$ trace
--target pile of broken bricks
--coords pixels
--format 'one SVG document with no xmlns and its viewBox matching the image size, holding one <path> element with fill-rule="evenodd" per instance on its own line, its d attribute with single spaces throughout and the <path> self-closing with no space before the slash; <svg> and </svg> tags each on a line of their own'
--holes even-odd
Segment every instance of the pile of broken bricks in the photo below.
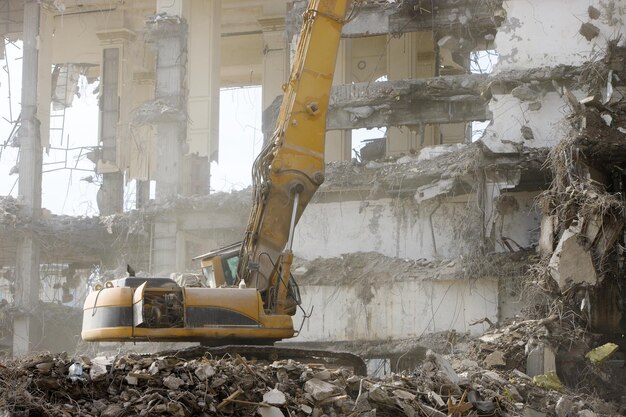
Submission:
<svg viewBox="0 0 626 417">
<path fill-rule="evenodd" d="M 320 364 L 308 364 L 287 360 L 269 363 L 239 356 L 184 358 L 177 356 L 144 356 L 133 354 L 91 358 L 83 356 L 71 358 L 66 354 L 40 354 L 0 364 L 0 416 L 96 416 L 109 417 L 132 416 L 227 416 L 296 417 L 349 416 L 353 417 L 400 416 L 408 417 L 527 416 L 589 417 L 618 414 L 619 406 L 599 400 L 591 402 L 560 387 L 541 386 L 520 370 L 486 370 L 470 359 L 449 358 L 429 351 L 422 365 L 413 371 L 389 376 L 382 379 L 356 376 L 344 368 L 330 369 Z"/>
</svg>

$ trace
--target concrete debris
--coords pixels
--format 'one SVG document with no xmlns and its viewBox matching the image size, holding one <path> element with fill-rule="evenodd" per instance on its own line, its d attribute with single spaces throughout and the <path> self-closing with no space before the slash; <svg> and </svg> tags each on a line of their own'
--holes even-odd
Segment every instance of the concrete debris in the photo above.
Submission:
<svg viewBox="0 0 626 417">
<path fill-rule="evenodd" d="M 468 145 L 464 144 L 447 144 L 443 145 L 431 146 L 421 149 L 418 155 L 417 160 L 419 162 L 427 161 L 453 152 L 458 152 L 462 151 L 467 148 Z"/>
<path fill-rule="evenodd" d="M 603 113 L 601 116 L 602 120 L 606 123 L 606 125 L 610 127 L 613 121 L 612 115 Z"/>
<path fill-rule="evenodd" d="M 185 112 L 176 106 L 171 104 L 166 101 L 161 99 L 157 99 L 146 103 L 134 109 L 131 115 L 131 119 L 133 126 L 140 126 L 157 122 L 163 122 L 168 121 L 172 122 L 176 121 L 178 122 L 186 120 L 187 116 Z"/>
<path fill-rule="evenodd" d="M 564 232 L 550 260 L 549 268 L 552 276 L 562 290 L 574 284 L 587 283 L 593 285 L 598 282 L 597 274 L 593 262 L 592 255 L 580 242 L 579 236 L 581 231 L 578 226 L 572 226 Z"/>
<path fill-rule="evenodd" d="M 590 41 L 595 38 L 600 34 L 600 30 L 598 27 L 591 23 L 587 22 L 582 24 L 579 30 L 579 34 L 583 36 L 587 41 Z"/>
<path fill-rule="evenodd" d="M 168 388 L 172 390 L 176 390 L 180 388 L 181 386 L 185 384 L 184 380 L 180 378 L 171 375 L 163 379 L 163 385 Z"/>
<path fill-rule="evenodd" d="M 479 337 L 479 340 L 486 343 L 492 343 L 496 342 L 499 338 L 503 336 L 503 333 L 493 333 L 491 334 L 486 334 L 482 336 Z"/>
<path fill-rule="evenodd" d="M 102 380 L 107 375 L 107 371 L 106 364 L 95 359 L 92 363 L 90 367 L 89 374 L 90 380 L 95 381 Z"/>
<path fill-rule="evenodd" d="M 332 162 L 326 165 L 326 178 L 313 200 L 320 199 L 325 192 L 341 191 L 352 188 L 360 188 L 370 190 L 370 198 L 380 198 L 386 196 L 397 198 L 399 194 L 407 196 L 414 195 L 422 186 L 432 186 L 433 193 L 428 193 L 431 197 L 443 195 L 467 194 L 476 183 L 476 175 L 481 169 L 485 170 L 489 179 L 493 176 L 492 172 L 509 172 L 515 170 L 523 170 L 540 169 L 547 154 L 545 150 L 535 150 L 528 148 L 520 148 L 517 155 L 513 157 L 492 154 L 479 141 L 472 144 L 455 144 L 426 147 L 416 154 L 412 153 L 405 155 L 387 158 L 383 160 L 360 163 L 352 162 Z M 445 184 L 455 184 L 451 189 Z M 429 198 L 417 198 L 422 202 Z M 437 183 L 443 181 L 441 188 Z"/>
<path fill-rule="evenodd" d="M 612 343 L 608 343 L 601 346 L 597 347 L 586 354 L 586 356 L 590 361 L 591 363 L 596 364 L 601 364 L 612 356 L 618 350 L 618 345 Z"/>
<path fill-rule="evenodd" d="M 263 401 L 268 404 L 275 405 L 282 405 L 286 403 L 286 398 L 285 394 L 281 391 L 275 388 L 268 392 L 263 395 Z"/>
<path fill-rule="evenodd" d="M 284 417 L 284 415 L 280 409 L 276 407 L 272 406 L 262 406 L 257 409 L 257 413 L 262 417 Z"/>
<path fill-rule="evenodd" d="M 595 20 L 600 18 L 601 17 L 601 13 L 600 10 L 599 10 L 593 6 L 589 6 L 588 9 L 588 15 L 590 19 Z"/>
<path fill-rule="evenodd" d="M 444 356 L 437 354 L 432 351 L 428 351 L 426 354 L 426 359 L 432 361 L 439 372 L 440 376 L 444 377 L 448 381 L 453 384 L 458 384 L 460 380 L 459 376 L 457 374 L 452 367 L 450 363 Z"/>
<path fill-rule="evenodd" d="M 304 390 L 312 396 L 315 400 L 320 401 L 324 400 L 331 397 L 342 393 L 342 390 L 338 387 L 334 385 L 316 378 L 312 378 L 306 382 L 304 386 Z"/>
<path fill-rule="evenodd" d="M 526 374 L 531 377 L 536 377 L 534 376 L 545 374 L 556 371 L 556 358 L 554 352 L 547 344 L 540 342 L 533 348 L 526 347 L 527 354 L 526 369 Z"/>
<path fill-rule="evenodd" d="M 456 51 L 459 49 L 460 45 L 459 39 L 451 35 L 448 35 L 441 38 L 437 41 L 437 43 L 440 48 L 447 49 L 451 51 Z"/>
<path fill-rule="evenodd" d="M 519 100 L 524 101 L 535 102 L 540 96 L 539 92 L 534 89 L 531 85 L 526 83 L 514 88 L 510 93 Z"/>
<path fill-rule="evenodd" d="M 534 134 L 531 128 L 527 126 L 522 126 L 520 129 L 520 131 L 524 140 L 533 140 L 535 139 Z"/>
<path fill-rule="evenodd" d="M 552 255 L 554 251 L 555 225 L 555 216 L 549 215 L 543 215 L 541 221 L 541 229 L 540 236 L 537 249 L 539 253 L 543 258 L 548 257 Z"/>
<path fill-rule="evenodd" d="M 198 366 L 194 373 L 198 377 L 200 381 L 204 381 L 216 374 L 215 373 L 215 370 L 211 365 L 207 364 L 203 364 Z"/>
<path fill-rule="evenodd" d="M 557 375 L 555 371 L 551 371 L 541 375 L 537 375 L 533 377 L 533 383 L 539 387 L 555 391 L 560 391 L 564 389 L 563 385 Z"/>
<path fill-rule="evenodd" d="M 417 203 L 421 203 L 439 196 L 447 195 L 451 193 L 460 186 L 458 181 L 455 179 L 444 179 L 431 184 L 424 185 L 417 188 L 414 198 Z"/>
<path fill-rule="evenodd" d="M 573 403 L 571 399 L 567 397 L 563 396 L 557 402 L 555 406 L 555 412 L 557 417 L 567 417 L 569 413 L 573 406 Z"/>
<path fill-rule="evenodd" d="M 506 366 L 506 362 L 504 356 L 504 354 L 500 351 L 496 351 L 491 353 L 485 358 L 485 366 L 489 368 L 499 367 L 503 367 Z"/>
</svg>

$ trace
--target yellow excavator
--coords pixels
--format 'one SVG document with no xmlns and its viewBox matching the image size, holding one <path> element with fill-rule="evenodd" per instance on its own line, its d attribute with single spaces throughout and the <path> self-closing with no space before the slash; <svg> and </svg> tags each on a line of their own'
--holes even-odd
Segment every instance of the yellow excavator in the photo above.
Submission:
<svg viewBox="0 0 626 417">
<path fill-rule="evenodd" d="M 244 345 L 271 345 L 277 341 L 293 337 L 296 333 L 292 319 L 300 302 L 298 287 L 290 272 L 293 257 L 292 246 L 295 226 L 311 198 L 324 180 L 324 159 L 326 118 L 338 47 L 350 0 L 311 0 L 306 10 L 290 77 L 287 83 L 274 135 L 253 164 L 253 205 L 242 242 L 200 256 L 201 266 L 208 285 L 204 288 L 182 287 L 169 278 L 143 278 L 131 276 L 108 282 L 100 289 L 89 294 L 84 305 L 82 338 L 87 341 L 197 341 L 213 346 L 236 345 L 238 354 Z M 300 356 L 291 352 L 290 357 Z"/>
</svg>

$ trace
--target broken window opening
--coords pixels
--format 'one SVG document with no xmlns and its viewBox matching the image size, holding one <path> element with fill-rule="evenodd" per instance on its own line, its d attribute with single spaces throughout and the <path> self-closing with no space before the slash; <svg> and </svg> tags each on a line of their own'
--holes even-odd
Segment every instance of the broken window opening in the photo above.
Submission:
<svg viewBox="0 0 626 417">
<path fill-rule="evenodd" d="M 4 55 L 0 61 L 0 112 L 0 131 L 2 135 L 0 139 L 0 195 L 7 195 L 17 196 L 17 188 L 18 176 L 13 176 L 17 171 L 17 162 L 19 158 L 19 148 L 13 147 L 16 134 L 19 127 L 21 79 L 20 75 L 22 71 L 22 41 L 11 42 L 6 36 L 3 40 L 4 46 Z"/>
<path fill-rule="evenodd" d="M 66 138 L 66 127 L 68 114 L 67 110 L 74 106 L 75 100 L 77 103 L 81 100 L 83 105 L 90 102 L 97 105 L 97 100 L 100 82 L 98 78 L 92 76 L 88 78 L 88 72 L 96 65 L 82 64 L 57 64 L 52 66 L 52 87 L 50 109 L 49 143 L 53 145 L 62 147 L 65 140 L 69 140 L 69 134 Z"/>
<path fill-rule="evenodd" d="M 471 122 L 471 142 L 474 142 L 482 138 L 487 128 L 491 123 L 491 121 L 475 121 Z"/>
<path fill-rule="evenodd" d="M 494 68 L 498 61 L 499 55 L 496 50 L 481 50 L 479 51 L 472 51 L 470 54 L 470 72 L 476 74 L 490 74 L 493 72 Z M 480 139 L 484 135 L 487 128 L 490 125 L 491 121 L 471 121 L 471 142 L 474 142 Z"/>
<path fill-rule="evenodd" d="M 149 183 L 149 198 L 150 200 L 154 200 L 156 197 L 156 181 L 154 180 L 150 180 Z"/>
<path fill-rule="evenodd" d="M 39 289 L 39 299 L 44 302 L 56 305 L 62 304 L 71 307 L 81 307 L 88 291 L 87 281 L 91 271 L 83 267 L 84 264 L 52 263 L 40 264 L 41 285 Z M 0 306 L 5 303 L 14 304 L 15 282 L 15 267 L 5 267 L 0 269 Z"/>
<path fill-rule="evenodd" d="M 480 50 L 478 51 L 472 51 L 470 54 L 470 72 L 476 74 L 489 74 L 493 72 L 494 68 L 498 61 L 499 55 L 496 50 Z"/>
<path fill-rule="evenodd" d="M 391 375 L 391 360 L 388 358 L 373 358 L 369 359 L 365 359 L 368 371 L 367 374 L 372 377 L 383 378 L 387 376 Z"/>
<path fill-rule="evenodd" d="M 387 127 L 379 127 L 381 128 L 367 129 L 365 128 L 352 130 L 352 140 L 351 147 L 354 158 L 359 162 L 372 161 L 385 158 L 386 150 Z"/>
<path fill-rule="evenodd" d="M 123 195 L 123 211 L 126 212 L 130 211 L 134 209 L 138 209 L 137 204 L 138 197 L 137 196 L 137 180 L 131 179 L 129 182 L 127 177 L 125 182 L 124 180 L 123 190 L 124 188 Z"/>
<path fill-rule="evenodd" d="M 251 185 L 251 168 L 254 160 L 263 146 L 262 113 L 262 86 L 246 86 L 234 88 L 224 88 L 220 90 L 219 141 L 219 162 L 211 162 L 210 173 L 210 188 L 211 192 L 242 190 Z"/>
</svg>

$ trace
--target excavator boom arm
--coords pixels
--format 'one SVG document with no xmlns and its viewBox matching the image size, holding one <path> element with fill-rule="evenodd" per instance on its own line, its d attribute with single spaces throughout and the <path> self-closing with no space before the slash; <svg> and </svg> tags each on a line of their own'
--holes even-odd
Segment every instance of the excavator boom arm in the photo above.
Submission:
<svg viewBox="0 0 626 417">
<path fill-rule="evenodd" d="M 271 140 L 256 159 L 253 168 L 253 205 L 241 250 L 238 276 L 249 287 L 255 287 L 262 292 L 279 282 L 286 291 L 288 278 L 288 269 L 280 266 L 287 261 L 290 265 L 290 248 L 285 245 L 291 241 L 293 229 L 313 195 L 324 180 L 324 160 L 326 119 L 338 48 L 347 11 L 349 0 L 310 0 L 308 8 L 303 17 L 303 24 L 289 80 L 286 86 L 276 128 Z"/>
</svg>

